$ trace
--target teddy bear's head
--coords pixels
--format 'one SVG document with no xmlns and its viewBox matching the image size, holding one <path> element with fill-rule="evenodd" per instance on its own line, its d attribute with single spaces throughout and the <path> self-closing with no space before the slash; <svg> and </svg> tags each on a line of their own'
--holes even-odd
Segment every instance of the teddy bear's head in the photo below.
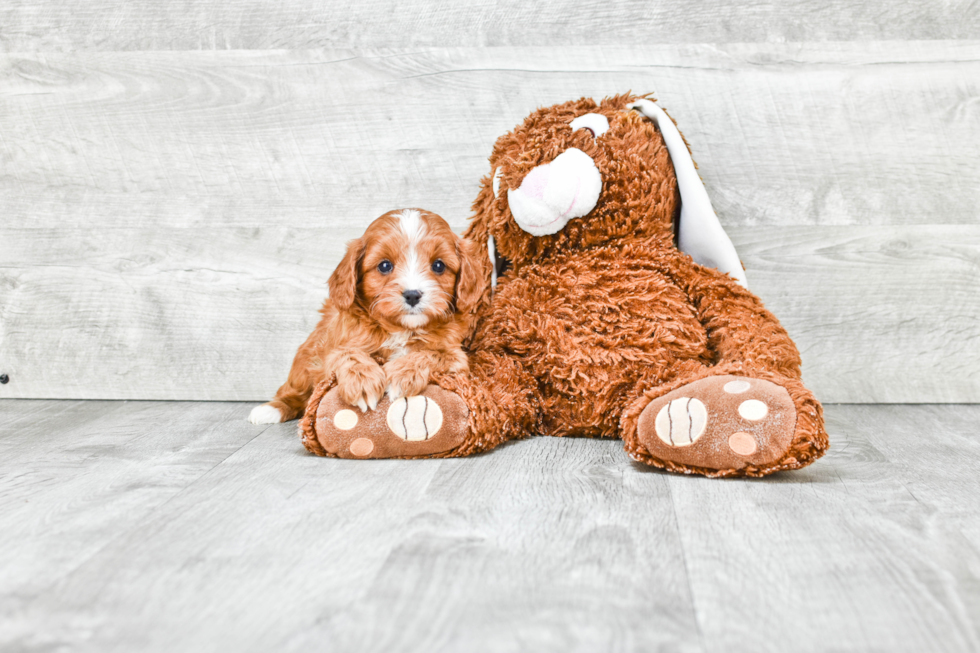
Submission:
<svg viewBox="0 0 980 653">
<path fill-rule="evenodd" d="M 471 239 L 489 242 L 492 252 L 518 266 L 562 252 L 584 250 L 627 238 L 645 240 L 654 256 L 658 249 L 675 248 L 675 231 L 681 248 L 699 261 L 733 274 L 739 260 L 711 208 L 684 141 L 666 114 L 644 96 L 620 95 L 597 102 L 589 97 L 537 110 L 511 132 L 498 139 L 490 156 L 491 172 L 485 177 L 474 205 L 475 214 L 467 233 Z M 709 256 L 699 258 L 698 241 Z M 685 239 L 694 243 L 693 252 L 685 247 Z M 675 225 L 679 218 L 688 224 Z"/>
</svg>

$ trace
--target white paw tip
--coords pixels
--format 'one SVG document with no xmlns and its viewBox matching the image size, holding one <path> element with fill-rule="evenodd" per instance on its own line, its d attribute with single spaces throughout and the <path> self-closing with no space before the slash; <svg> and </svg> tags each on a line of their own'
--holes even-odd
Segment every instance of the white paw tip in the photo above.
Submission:
<svg viewBox="0 0 980 653">
<path fill-rule="evenodd" d="M 672 400 L 662 407 L 657 416 L 655 423 L 655 427 L 657 434 L 664 443 L 673 446 L 687 446 L 693 444 L 705 431 L 707 424 L 707 411 L 704 405 L 700 400 L 692 398 L 681 398 Z"/>
<path fill-rule="evenodd" d="M 363 399 L 359 399 L 356 403 L 356 405 L 361 411 L 363 413 L 367 412 L 368 408 L 366 401 Z"/>
<path fill-rule="evenodd" d="M 337 429 L 346 431 L 354 428 L 358 424 L 359 419 L 356 413 L 349 409 L 342 409 L 335 414 L 333 421 Z"/>
<path fill-rule="evenodd" d="M 738 412 L 745 420 L 756 421 L 763 419 L 768 413 L 768 407 L 764 402 L 752 399 L 743 402 L 739 405 Z"/>
<path fill-rule="evenodd" d="M 442 426 L 443 416 L 441 409 L 436 402 L 424 396 L 419 395 L 411 397 L 402 398 L 392 403 L 387 412 L 387 424 L 392 433 L 404 440 L 411 441 L 420 441 L 427 440 L 435 435 Z"/>
<path fill-rule="evenodd" d="M 280 423 L 282 420 L 282 415 L 278 409 L 267 404 L 263 404 L 252 409 L 249 415 L 248 421 L 253 424 L 267 424 Z"/>
<path fill-rule="evenodd" d="M 749 390 L 751 386 L 747 381 L 741 380 L 734 380 L 725 384 L 723 388 L 726 393 L 733 394 L 740 394 Z"/>
</svg>

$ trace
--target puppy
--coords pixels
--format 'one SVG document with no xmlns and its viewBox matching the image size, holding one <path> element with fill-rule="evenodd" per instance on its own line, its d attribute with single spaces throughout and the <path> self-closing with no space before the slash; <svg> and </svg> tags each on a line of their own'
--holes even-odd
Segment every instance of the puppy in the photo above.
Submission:
<svg viewBox="0 0 980 653">
<path fill-rule="evenodd" d="M 461 344 L 470 329 L 471 311 L 480 300 L 486 275 L 479 246 L 454 234 L 441 216 L 417 208 L 388 212 L 370 224 L 364 235 L 348 244 L 346 254 L 329 280 L 329 297 L 320 310 L 321 320 L 296 355 L 286 383 L 281 386 L 272 401 L 252 409 L 248 420 L 253 423 L 273 423 L 295 419 L 301 415 L 316 383 L 334 374 L 341 399 L 364 410 L 374 409 L 385 390 L 391 399 L 422 393 L 433 373 L 467 371 L 467 359 Z"/>
</svg>

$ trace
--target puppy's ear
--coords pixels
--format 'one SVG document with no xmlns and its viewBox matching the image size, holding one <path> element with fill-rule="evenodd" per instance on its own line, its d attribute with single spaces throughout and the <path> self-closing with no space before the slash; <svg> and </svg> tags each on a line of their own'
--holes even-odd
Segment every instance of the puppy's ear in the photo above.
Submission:
<svg viewBox="0 0 980 653">
<path fill-rule="evenodd" d="M 489 263 L 481 246 L 476 242 L 456 236 L 456 247 L 460 262 L 460 268 L 457 276 L 455 297 L 457 311 L 466 312 L 478 305 L 489 281 Z"/>
<path fill-rule="evenodd" d="M 358 238 L 348 243 L 345 255 L 329 279 L 328 283 L 329 289 L 329 295 L 337 309 L 346 310 L 352 306 L 356 295 L 359 278 L 358 266 L 364 251 L 364 244 L 362 239 Z"/>
</svg>

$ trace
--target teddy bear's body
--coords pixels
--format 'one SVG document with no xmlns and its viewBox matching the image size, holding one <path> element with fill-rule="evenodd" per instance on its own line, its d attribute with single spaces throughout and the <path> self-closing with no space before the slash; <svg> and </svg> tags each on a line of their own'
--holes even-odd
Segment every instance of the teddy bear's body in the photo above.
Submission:
<svg viewBox="0 0 980 653">
<path fill-rule="evenodd" d="M 502 279 L 490 310 L 479 327 L 471 347 L 478 350 L 516 358 L 537 382 L 541 416 L 537 431 L 543 435 L 586 435 L 618 438 L 622 413 L 641 379 L 661 379 L 677 362 L 711 363 L 706 330 L 698 320 L 685 293 L 651 259 L 652 245 L 631 240 L 593 248 L 584 259 L 581 252 L 566 252 L 520 269 L 513 279 Z"/>
<path fill-rule="evenodd" d="M 614 437 L 623 439 L 627 452 L 636 460 L 667 469 L 715 476 L 760 475 L 807 465 L 828 447 L 819 404 L 800 382 L 800 360 L 796 347 L 776 319 L 747 288 L 734 250 L 704 199 L 691 194 L 692 180 L 704 193 L 682 140 L 672 123 L 664 134 L 645 116 L 653 103 L 634 96 L 618 96 L 599 103 L 585 99 L 539 110 L 497 143 L 490 158 L 493 173 L 484 180 L 466 237 L 489 245 L 492 255 L 510 264 L 493 288 L 490 280 L 474 321 L 469 374 L 438 377 L 417 407 L 383 404 L 347 434 L 334 428 L 331 415 L 342 409 L 325 382 L 311 402 L 304 425 L 304 440 L 313 452 L 351 457 L 351 437 L 382 439 L 384 455 L 402 457 L 457 456 L 490 449 L 505 441 L 534 435 Z M 723 272 L 697 262 L 676 246 L 678 239 L 704 261 L 728 268 Z M 645 104 L 644 115 L 630 110 L 635 100 Z M 673 162 L 665 139 L 673 139 Z M 458 416 L 443 423 L 442 412 Z M 391 433 L 418 433 L 392 439 Z"/>
</svg>

